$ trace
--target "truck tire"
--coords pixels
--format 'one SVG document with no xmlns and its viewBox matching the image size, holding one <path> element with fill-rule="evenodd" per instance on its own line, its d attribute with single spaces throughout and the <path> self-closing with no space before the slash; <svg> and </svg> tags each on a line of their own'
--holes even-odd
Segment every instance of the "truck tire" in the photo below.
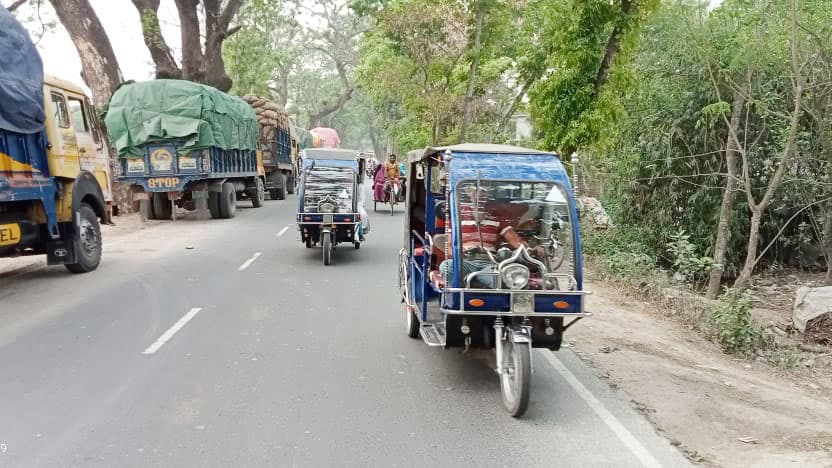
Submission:
<svg viewBox="0 0 832 468">
<path fill-rule="evenodd" d="M 279 178 L 280 183 L 277 188 L 277 200 L 285 200 L 287 191 L 287 179 L 285 175 L 281 173 L 277 173 Z"/>
<path fill-rule="evenodd" d="M 294 194 L 295 192 L 295 188 L 296 184 L 295 177 L 292 175 L 288 177 L 286 185 L 287 189 L 286 189 L 288 194 Z"/>
<path fill-rule="evenodd" d="M 274 187 L 278 187 L 280 181 L 278 177 L 281 174 L 278 172 L 271 172 L 268 176 L 270 182 Z M 268 190 L 270 199 L 273 200 L 278 200 L 278 188 L 273 188 Z"/>
<path fill-rule="evenodd" d="M 208 207 L 211 217 L 215 219 L 222 218 L 222 214 L 220 210 L 220 192 L 208 192 Z"/>
<path fill-rule="evenodd" d="M 82 203 L 76 213 L 75 219 L 79 221 L 79 225 L 74 227 L 76 230 L 74 244 L 76 263 L 64 265 L 70 273 L 85 273 L 95 270 L 99 265 L 102 253 L 102 242 L 100 226 L 98 218 L 93 209 L 85 203 Z"/>
<path fill-rule="evenodd" d="M 157 219 L 153 209 L 152 199 L 148 198 L 150 199 L 140 201 L 140 210 L 143 210 L 147 220 L 153 220 Z"/>
<path fill-rule="evenodd" d="M 252 205 L 255 209 L 263 206 L 265 201 L 265 187 L 263 181 L 258 176 L 256 179 L 256 188 L 249 190 L 249 198 L 251 199 Z"/>
<path fill-rule="evenodd" d="M 221 217 L 228 219 L 233 218 L 236 214 L 236 203 L 237 199 L 234 184 L 227 182 L 222 185 L 222 190 L 219 201 L 219 206 Z"/>
<path fill-rule="evenodd" d="M 153 212 L 155 219 L 160 219 L 169 220 L 172 216 L 172 209 L 171 202 L 168 198 L 165 193 L 152 193 L 152 200 Z"/>
</svg>

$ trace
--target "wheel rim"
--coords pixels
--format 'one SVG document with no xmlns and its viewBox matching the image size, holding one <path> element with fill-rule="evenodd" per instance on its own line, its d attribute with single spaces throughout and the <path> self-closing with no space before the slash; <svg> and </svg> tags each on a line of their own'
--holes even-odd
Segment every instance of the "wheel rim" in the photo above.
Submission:
<svg viewBox="0 0 832 468">
<path fill-rule="evenodd" d="M 93 223 L 86 219 L 82 218 L 79 227 L 80 245 L 85 256 L 90 257 L 94 254 L 98 244 L 98 237 Z"/>
<path fill-rule="evenodd" d="M 507 403 L 512 406 L 516 403 L 519 393 L 517 372 L 519 367 L 518 357 L 515 343 L 511 341 L 507 341 L 503 353 L 503 373 L 501 376 L 501 382 L 502 392 Z"/>
</svg>

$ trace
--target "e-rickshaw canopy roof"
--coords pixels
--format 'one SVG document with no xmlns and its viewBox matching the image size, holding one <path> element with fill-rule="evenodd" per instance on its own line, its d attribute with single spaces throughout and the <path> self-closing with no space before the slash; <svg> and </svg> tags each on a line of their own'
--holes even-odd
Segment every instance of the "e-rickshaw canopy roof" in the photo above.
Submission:
<svg viewBox="0 0 832 468">
<path fill-rule="evenodd" d="M 417 162 L 427 158 L 437 153 L 443 153 L 447 150 L 451 150 L 452 154 L 459 153 L 501 154 L 529 154 L 552 155 L 557 156 L 556 153 L 509 145 L 474 143 L 462 143 L 464 144 L 436 147 L 429 147 L 422 149 L 407 152 L 409 162 Z"/>
<path fill-rule="evenodd" d="M 570 186 L 568 174 L 556 153 L 508 145 L 466 143 L 457 145 L 426 148 L 422 150 L 416 150 L 408 152 L 408 160 L 411 165 L 438 155 L 441 156 L 450 149 L 452 156 L 450 167 L 450 183 L 453 188 L 459 181 L 479 178 L 486 179 L 519 180 L 546 180 L 558 182 L 568 187 Z M 408 171 L 408 176 L 414 173 L 412 169 Z M 412 182 L 411 176 L 407 182 Z"/>
<path fill-rule="evenodd" d="M 308 148 L 304 150 L 304 159 L 319 160 L 346 160 L 351 161 L 359 158 L 361 153 L 356 150 L 325 148 Z"/>
</svg>

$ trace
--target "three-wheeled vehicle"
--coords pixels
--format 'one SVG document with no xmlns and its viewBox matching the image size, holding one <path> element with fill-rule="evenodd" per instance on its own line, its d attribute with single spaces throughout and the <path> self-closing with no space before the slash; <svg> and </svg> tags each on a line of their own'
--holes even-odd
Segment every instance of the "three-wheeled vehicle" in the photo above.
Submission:
<svg viewBox="0 0 832 468">
<path fill-rule="evenodd" d="M 582 285 L 580 238 L 574 199 L 568 175 L 556 154 L 505 145 L 463 144 L 412 151 L 408 155 L 409 189 L 407 193 L 404 246 L 400 252 L 399 282 L 406 315 L 407 333 L 412 338 L 421 337 L 430 346 L 494 349 L 504 407 L 517 418 L 524 413 L 529 402 L 532 347 L 559 350 L 564 331 L 589 313 L 585 312 Z"/>
<path fill-rule="evenodd" d="M 302 241 L 308 249 L 320 243 L 322 249 L 323 263 L 329 266 L 332 262 L 332 254 L 337 244 L 344 242 L 352 243 L 356 249 L 360 248 L 360 236 L 361 214 L 359 208 L 359 185 L 363 179 L 363 171 L 364 159 L 359 151 L 329 148 L 309 148 L 304 150 L 299 190 L 299 206 L 297 216 L 297 223 Z"/>
</svg>

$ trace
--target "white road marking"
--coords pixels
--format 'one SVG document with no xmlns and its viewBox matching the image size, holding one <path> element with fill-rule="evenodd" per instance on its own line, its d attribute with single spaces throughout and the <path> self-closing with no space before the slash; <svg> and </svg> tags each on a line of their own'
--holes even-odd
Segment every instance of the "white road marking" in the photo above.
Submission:
<svg viewBox="0 0 832 468">
<path fill-rule="evenodd" d="M 289 228 L 289 226 L 287 225 L 277 233 L 277 237 L 280 237 L 284 235 Z"/>
<path fill-rule="evenodd" d="M 662 466 L 635 436 L 598 400 L 552 352 L 544 351 L 541 352 L 549 362 L 604 423 L 611 429 L 619 439 L 645 467 L 654 468 L 661 468 Z"/>
<path fill-rule="evenodd" d="M 181 318 L 172 326 L 166 331 L 152 344 L 148 348 L 144 350 L 142 354 L 154 354 L 197 314 L 203 309 L 198 307 L 197 308 L 193 308 Z"/>
<path fill-rule="evenodd" d="M 247 269 L 261 254 L 261 252 L 256 252 L 252 257 L 244 262 L 238 269 L 238 271 L 243 271 Z"/>
</svg>

